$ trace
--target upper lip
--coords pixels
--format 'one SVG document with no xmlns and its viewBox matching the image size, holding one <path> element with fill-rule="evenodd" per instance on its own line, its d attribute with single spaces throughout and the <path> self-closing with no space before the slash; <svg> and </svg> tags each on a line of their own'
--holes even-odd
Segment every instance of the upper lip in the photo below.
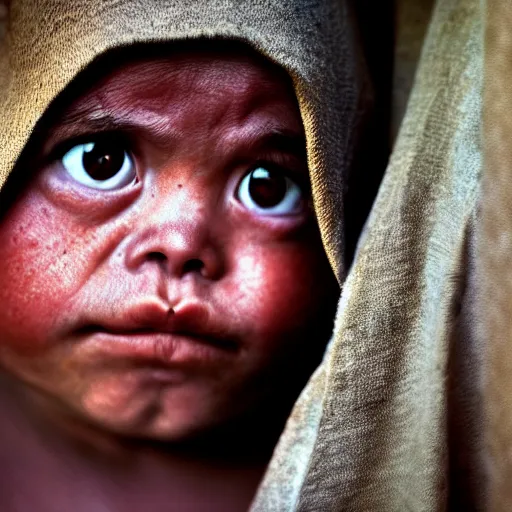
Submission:
<svg viewBox="0 0 512 512">
<path fill-rule="evenodd" d="M 127 336 L 131 335 L 166 334 L 183 337 L 191 338 L 198 342 L 203 343 L 227 350 L 234 351 L 238 349 L 238 341 L 224 327 L 214 320 L 209 308 L 197 301 L 185 301 L 178 303 L 175 307 L 171 307 L 158 300 L 149 299 L 121 308 L 117 314 L 107 315 L 103 318 L 99 318 L 82 324 L 81 332 L 106 332 L 110 334 Z"/>
</svg>

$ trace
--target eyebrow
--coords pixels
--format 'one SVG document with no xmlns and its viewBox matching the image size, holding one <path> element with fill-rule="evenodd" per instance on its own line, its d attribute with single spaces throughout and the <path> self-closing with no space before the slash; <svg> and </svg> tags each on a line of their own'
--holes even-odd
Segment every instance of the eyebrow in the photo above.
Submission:
<svg viewBox="0 0 512 512">
<path fill-rule="evenodd" d="M 248 137 L 247 149 L 257 151 L 273 151 L 290 154 L 300 160 L 307 161 L 306 143 L 305 136 L 289 130 L 272 129 L 268 131 L 264 129 Z M 244 142 L 243 137 L 240 142 Z"/>
<path fill-rule="evenodd" d="M 146 133 L 157 146 L 168 147 L 170 137 L 168 133 L 164 135 L 156 123 L 139 123 L 119 116 L 115 116 L 100 108 L 93 109 L 85 107 L 64 115 L 60 120 L 54 133 L 77 131 L 82 130 L 86 133 L 100 133 L 121 131 Z M 302 161 L 307 162 L 306 140 L 304 133 L 263 124 L 247 135 L 241 135 L 237 142 L 245 146 L 246 150 L 257 152 L 268 151 L 288 154 Z"/>
<path fill-rule="evenodd" d="M 84 129 L 88 131 L 113 131 L 127 129 L 144 129 L 147 127 L 131 122 L 110 114 L 101 109 L 92 110 L 89 108 L 83 108 L 71 113 L 67 113 L 59 120 L 57 129 L 71 127 L 80 129 Z"/>
</svg>

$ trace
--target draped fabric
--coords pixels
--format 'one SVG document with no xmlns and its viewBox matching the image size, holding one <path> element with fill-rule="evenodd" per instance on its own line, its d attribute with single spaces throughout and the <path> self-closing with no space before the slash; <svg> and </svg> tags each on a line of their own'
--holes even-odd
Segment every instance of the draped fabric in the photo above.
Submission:
<svg viewBox="0 0 512 512">
<path fill-rule="evenodd" d="M 354 264 L 343 287 L 334 336 L 323 363 L 300 398 L 284 432 L 253 508 L 258 511 L 333 511 L 474 510 L 483 507 L 484 489 L 480 458 L 482 422 L 480 392 L 481 344 L 472 323 L 476 279 L 474 273 L 474 231 L 481 165 L 480 145 L 483 50 L 483 8 L 477 0 L 444 0 L 437 3 L 427 35 L 410 100 L 388 168 L 360 243 Z"/>
<path fill-rule="evenodd" d="M 361 117 L 363 72 L 349 6 L 341 0 L 263 0 L 255 1 L 209 0 L 11 0 L 5 30 L 0 31 L 0 177 L 4 183 L 47 108 L 64 88 L 101 53 L 137 42 L 152 42 L 204 37 L 221 37 L 244 41 L 286 69 L 292 77 L 306 132 L 308 159 L 315 206 L 326 252 L 343 287 L 334 332 L 322 363 L 298 399 L 252 506 L 252 512 L 321 511 L 384 511 L 480 510 L 483 504 L 481 391 L 482 343 L 474 327 L 475 305 L 474 238 L 481 167 L 481 125 L 485 8 L 478 0 L 439 0 L 430 23 L 410 100 L 386 174 L 364 231 L 350 273 L 344 266 L 344 184 L 351 165 Z M 493 21 L 504 26 L 510 15 Z"/>
<path fill-rule="evenodd" d="M 512 358 L 510 344 L 512 329 L 510 314 L 512 303 L 512 283 L 510 270 L 512 262 L 512 209 L 511 168 L 512 156 L 510 112 L 512 105 L 512 7 L 509 2 L 489 0 L 487 4 L 487 17 L 485 45 L 484 115 L 483 120 L 484 158 L 483 190 L 481 203 L 482 221 L 480 225 L 478 251 L 478 275 L 480 286 L 478 319 L 482 338 L 486 341 L 483 384 L 486 416 L 487 420 L 485 462 L 489 472 L 489 510 L 496 511 L 510 510 L 512 503 L 512 451 Z"/>
</svg>

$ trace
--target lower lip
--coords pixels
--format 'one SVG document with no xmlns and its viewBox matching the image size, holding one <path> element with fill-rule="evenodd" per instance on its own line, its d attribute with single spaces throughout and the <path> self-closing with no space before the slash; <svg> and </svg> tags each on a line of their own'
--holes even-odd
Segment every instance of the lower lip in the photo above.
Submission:
<svg viewBox="0 0 512 512">
<path fill-rule="evenodd" d="M 97 332 L 89 334 L 86 344 L 88 348 L 100 352 L 106 356 L 137 361 L 144 361 L 163 364 L 165 367 L 193 365 L 194 369 L 199 365 L 209 364 L 219 362 L 233 357 L 234 351 L 224 348 L 220 343 L 190 336 L 153 332 L 147 333 L 117 334 L 106 332 Z"/>
</svg>

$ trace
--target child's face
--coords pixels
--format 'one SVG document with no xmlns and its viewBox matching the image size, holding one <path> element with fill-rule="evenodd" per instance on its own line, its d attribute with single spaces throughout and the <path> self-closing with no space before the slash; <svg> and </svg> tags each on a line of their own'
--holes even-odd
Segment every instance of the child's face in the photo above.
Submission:
<svg viewBox="0 0 512 512">
<path fill-rule="evenodd" d="M 70 105 L 48 130 L 32 169 L 19 171 L 34 176 L 0 222 L 0 322 L 2 367 L 44 394 L 48 403 L 61 406 L 88 421 L 113 431 L 138 436 L 177 440 L 223 422 L 291 390 L 296 394 L 317 362 L 331 325 L 338 288 L 325 256 L 310 203 L 303 127 L 294 93 L 283 73 L 248 57 L 195 55 L 132 63 L 114 71 Z"/>
</svg>

